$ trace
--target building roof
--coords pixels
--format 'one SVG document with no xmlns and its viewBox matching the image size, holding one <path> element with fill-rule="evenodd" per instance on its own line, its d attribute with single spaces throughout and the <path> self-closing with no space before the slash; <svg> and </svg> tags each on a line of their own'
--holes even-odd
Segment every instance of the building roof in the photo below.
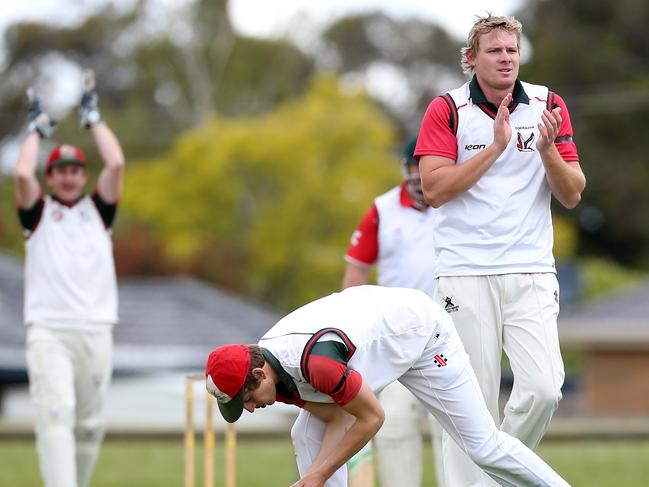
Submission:
<svg viewBox="0 0 649 487">
<path fill-rule="evenodd" d="M 562 347 L 566 349 L 604 349 L 645 350 L 649 349 L 649 279 L 643 281 L 635 287 L 618 292 L 595 301 L 590 301 L 573 305 L 562 310 L 559 317 L 559 330 Z"/>
<path fill-rule="evenodd" d="M 148 278 L 127 278 L 119 280 L 119 310 L 120 322 L 115 328 L 114 339 L 115 343 L 114 364 L 116 371 L 137 371 L 161 369 L 202 369 L 210 349 L 226 343 L 254 343 L 281 317 L 274 312 L 228 293 L 212 285 L 187 277 L 152 277 Z M 22 314 L 23 298 L 23 270 L 21 261 L 0 252 L 0 369 L 25 369 L 24 353 L 25 337 Z"/>
</svg>

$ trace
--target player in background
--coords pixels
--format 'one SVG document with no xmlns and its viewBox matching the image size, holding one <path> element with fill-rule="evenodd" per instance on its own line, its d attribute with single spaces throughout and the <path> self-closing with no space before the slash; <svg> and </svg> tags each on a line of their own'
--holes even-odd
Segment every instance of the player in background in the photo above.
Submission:
<svg viewBox="0 0 649 487">
<path fill-rule="evenodd" d="M 406 143 L 401 160 L 403 183 L 376 198 L 365 214 L 353 235 L 345 256 L 346 270 L 343 281 L 343 288 L 368 284 L 372 267 L 377 267 L 377 283 L 382 286 L 415 288 L 432 297 L 435 285 L 431 251 L 433 244 L 433 222 L 436 210 L 428 205 L 422 191 L 418 162 L 413 156 L 416 142 L 414 137 Z M 421 486 L 422 478 L 422 451 L 421 424 L 424 417 L 428 417 L 432 438 L 438 487 L 443 487 L 443 466 L 441 448 L 442 429 L 432 416 L 427 414 L 419 400 L 397 381 L 383 389 L 378 397 L 385 412 L 384 424 L 375 437 L 348 465 L 351 487 L 359 487 L 366 484 L 373 486 L 367 479 L 373 476 L 372 456 L 376 457 L 381 487 Z"/>
<path fill-rule="evenodd" d="M 472 80 L 431 102 L 422 121 L 415 155 L 419 158 L 425 198 L 438 209 L 434 235 L 435 272 L 438 279 L 436 299 L 451 314 L 475 370 L 489 410 L 503 430 L 518 438 L 530 448 L 536 447 L 547 429 L 561 396 L 564 372 L 558 337 L 559 290 L 553 255 L 553 231 L 550 207 L 552 194 L 566 209 L 578 205 L 585 186 L 568 110 L 562 98 L 544 86 L 519 81 L 521 23 L 511 17 L 497 17 L 490 14 L 477 19 L 469 33 L 467 45 L 462 51 L 462 66 L 467 74 L 473 73 Z M 489 481 L 450 441 L 447 449 L 445 436 L 444 451 L 447 486 L 490 485 Z M 498 404 L 503 350 L 508 357 L 514 377 L 514 383 L 501 424 Z"/>
<path fill-rule="evenodd" d="M 32 92 L 28 131 L 20 150 L 15 171 L 16 197 L 19 218 L 23 228 L 26 249 L 24 318 L 27 336 L 26 354 L 31 396 L 36 415 L 36 441 L 42 478 L 47 487 L 87 487 L 98 456 L 104 431 L 103 406 L 112 371 L 112 329 L 117 320 L 117 289 L 111 238 L 111 230 L 123 184 L 124 157 L 118 140 L 101 118 L 97 105 L 98 98 L 88 74 L 78 110 L 82 127 L 91 133 L 104 165 L 91 195 L 83 194 L 88 176 L 86 157 L 79 148 L 67 144 L 55 146 L 46 161 L 44 180 L 51 193 L 44 195 L 36 175 L 38 151 L 42 140 L 52 134 L 55 125 Z"/>
<path fill-rule="evenodd" d="M 277 323 L 254 345 L 225 345 L 211 352 L 206 364 L 206 385 L 208 392 L 217 398 L 219 408 L 226 421 L 235 422 L 246 408 L 250 413 L 279 401 L 302 407 L 291 432 L 300 478 L 292 487 L 344 487 L 348 485 L 346 462 L 376 434 L 384 421 L 384 411 L 375 394 L 396 380 L 417 396 L 467 454 L 495 480 L 505 486 L 568 486 L 566 482 L 533 452 L 516 439 L 498 429 L 487 409 L 478 387 L 475 376 L 449 314 L 419 290 L 365 285 L 354 286 L 312 302 L 292 312 Z"/>
</svg>

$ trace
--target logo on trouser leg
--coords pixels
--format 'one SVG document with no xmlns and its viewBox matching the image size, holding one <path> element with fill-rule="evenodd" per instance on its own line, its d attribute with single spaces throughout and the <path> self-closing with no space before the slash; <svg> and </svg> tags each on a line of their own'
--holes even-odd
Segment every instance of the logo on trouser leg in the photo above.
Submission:
<svg viewBox="0 0 649 487">
<path fill-rule="evenodd" d="M 439 369 L 440 366 L 441 367 L 443 367 L 447 365 L 447 361 L 443 354 L 436 354 L 434 357 L 434 361 Z"/>
<path fill-rule="evenodd" d="M 452 301 L 452 296 L 447 296 L 444 298 L 445 302 L 445 310 L 448 314 L 449 313 L 455 312 L 459 310 L 459 306 L 455 305 Z"/>
</svg>

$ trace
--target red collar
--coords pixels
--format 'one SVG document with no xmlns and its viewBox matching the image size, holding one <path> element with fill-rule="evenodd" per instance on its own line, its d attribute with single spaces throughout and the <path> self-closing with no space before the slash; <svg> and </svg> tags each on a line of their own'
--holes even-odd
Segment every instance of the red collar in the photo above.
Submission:
<svg viewBox="0 0 649 487">
<path fill-rule="evenodd" d="M 405 181 L 401 183 L 400 200 L 400 206 L 405 207 L 412 208 L 418 211 L 426 211 L 428 204 L 422 208 L 415 204 L 415 203 L 410 196 L 407 190 Z"/>
</svg>

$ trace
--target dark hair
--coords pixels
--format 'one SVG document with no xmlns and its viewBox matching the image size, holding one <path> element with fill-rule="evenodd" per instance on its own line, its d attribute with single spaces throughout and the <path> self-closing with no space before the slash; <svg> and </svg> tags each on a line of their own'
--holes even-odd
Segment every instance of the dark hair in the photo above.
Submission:
<svg viewBox="0 0 649 487">
<path fill-rule="evenodd" d="M 261 380 L 254 376 L 252 372 L 254 369 L 263 367 L 265 363 L 265 359 L 262 352 L 261 348 L 257 345 L 248 345 L 248 349 L 250 356 L 250 363 L 248 371 L 244 385 L 244 390 L 252 391 L 257 389 L 261 385 Z"/>
</svg>

